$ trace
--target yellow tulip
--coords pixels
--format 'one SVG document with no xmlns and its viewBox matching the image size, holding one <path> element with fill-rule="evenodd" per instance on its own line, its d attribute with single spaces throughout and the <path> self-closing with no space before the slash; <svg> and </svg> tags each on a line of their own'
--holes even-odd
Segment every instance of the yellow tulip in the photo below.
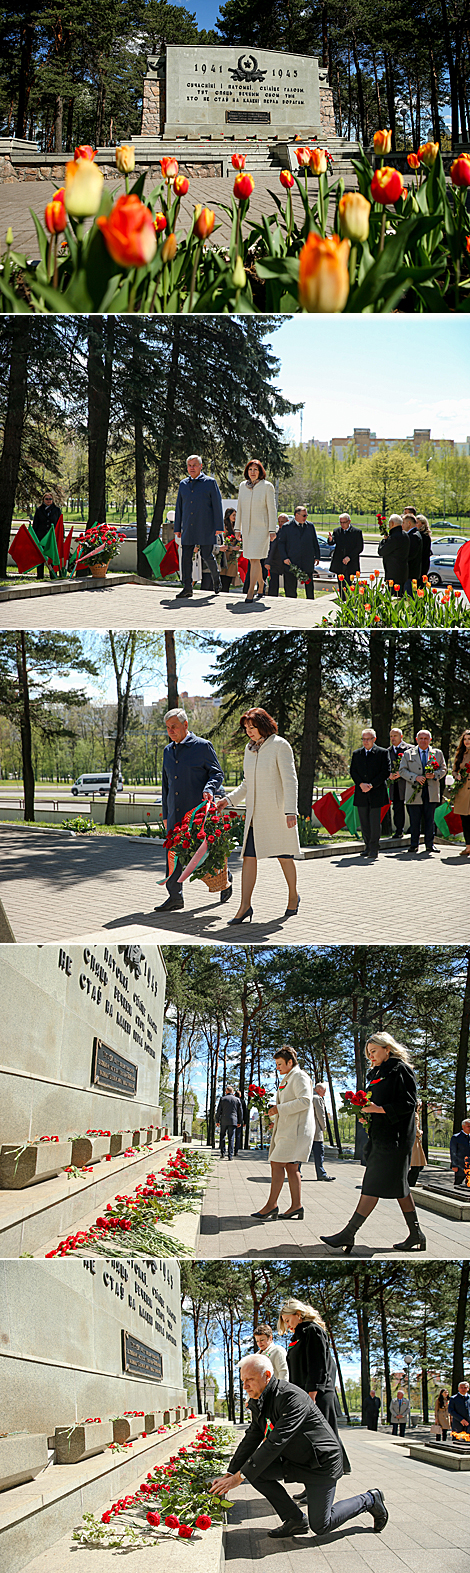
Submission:
<svg viewBox="0 0 470 1573">
<path fill-rule="evenodd" d="M 363 242 L 367 239 L 369 232 L 369 218 L 371 207 L 370 202 L 358 192 L 353 191 L 344 194 L 339 203 L 339 213 L 342 233 L 352 242 Z"/>
<path fill-rule="evenodd" d="M 76 161 L 69 161 L 66 165 L 64 195 L 65 206 L 68 213 L 75 218 L 80 219 L 95 215 L 100 205 L 104 181 L 103 173 L 95 163 L 87 159 L 80 159 Z"/>
</svg>

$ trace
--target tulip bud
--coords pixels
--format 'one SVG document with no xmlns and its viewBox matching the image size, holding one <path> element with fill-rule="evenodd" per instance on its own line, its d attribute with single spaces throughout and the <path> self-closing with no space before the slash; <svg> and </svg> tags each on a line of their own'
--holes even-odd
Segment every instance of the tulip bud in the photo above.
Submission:
<svg viewBox="0 0 470 1573">
<path fill-rule="evenodd" d="M 177 250 L 177 243 L 176 236 L 172 231 L 164 241 L 162 249 L 162 258 L 164 263 L 171 262 L 173 261 Z"/>
<path fill-rule="evenodd" d="M 237 258 L 235 266 L 232 275 L 232 283 L 236 289 L 243 289 L 246 283 L 246 272 L 240 254 Z"/>
<path fill-rule="evenodd" d="M 371 207 L 370 202 L 357 191 L 344 193 L 339 203 L 339 211 L 342 233 L 352 242 L 363 242 L 368 238 L 369 230 L 369 218 Z"/>
<path fill-rule="evenodd" d="M 97 219 L 97 227 L 101 230 L 106 247 L 115 262 L 124 267 L 142 266 L 151 262 L 155 254 L 157 244 L 154 221 L 151 212 L 140 200 L 136 193 L 120 196 L 108 217 L 102 216 Z"/>
<path fill-rule="evenodd" d="M 195 213 L 194 232 L 197 238 L 204 240 L 211 234 L 215 224 L 215 212 L 207 207 L 202 207 L 198 203 L 195 208 Z"/>
<path fill-rule="evenodd" d="M 397 202 L 406 189 L 400 172 L 392 167 L 385 166 L 375 171 L 371 181 L 371 194 L 374 200 L 384 205 L 391 205 Z"/>
<path fill-rule="evenodd" d="M 450 175 L 452 183 L 456 188 L 465 188 L 470 186 L 470 159 L 464 155 L 460 155 L 452 164 L 450 170 Z"/>
<path fill-rule="evenodd" d="M 185 176 L 178 174 L 175 178 L 173 184 L 173 189 L 175 194 L 181 197 L 187 193 L 189 189 L 189 180 Z"/>
<path fill-rule="evenodd" d="M 127 175 L 135 170 L 135 147 L 128 144 L 123 144 L 115 149 L 115 155 L 116 165 L 119 173 Z"/>
<path fill-rule="evenodd" d="M 165 216 L 162 212 L 157 212 L 154 219 L 154 226 L 157 233 L 161 233 L 166 229 L 167 225 L 167 220 Z"/>
<path fill-rule="evenodd" d="M 84 145 L 81 145 L 75 148 L 74 161 L 82 159 L 86 161 L 93 161 L 96 156 L 97 150 L 93 150 L 92 146 L 88 144 Z"/>
<path fill-rule="evenodd" d="M 70 161 L 66 164 L 64 193 L 64 202 L 68 213 L 78 219 L 95 215 L 100 205 L 104 181 L 103 174 L 91 159 L 81 159 Z"/>
<path fill-rule="evenodd" d="M 296 148 L 296 155 L 298 163 L 300 167 L 305 167 L 310 164 L 311 154 L 311 150 L 305 146 L 303 147 Z"/>
<path fill-rule="evenodd" d="M 430 168 L 434 165 L 439 152 L 439 143 L 429 141 L 418 148 L 418 157 L 421 163 Z"/>
<path fill-rule="evenodd" d="M 160 161 L 163 178 L 169 182 L 173 180 L 178 173 L 179 166 L 177 160 L 172 157 L 163 157 Z"/>
<path fill-rule="evenodd" d="M 44 216 L 46 227 L 50 234 L 58 234 L 65 230 L 67 222 L 67 214 L 64 202 L 64 188 L 60 188 L 54 195 L 51 201 L 46 205 Z"/>
<path fill-rule="evenodd" d="M 255 183 L 253 177 L 247 173 L 242 173 L 236 176 L 233 188 L 233 194 L 237 200 L 245 200 L 249 198 L 253 192 Z"/>
<path fill-rule="evenodd" d="M 407 155 L 407 162 L 410 168 L 414 170 L 418 169 L 420 164 L 420 158 L 419 153 L 411 153 Z"/>
<path fill-rule="evenodd" d="M 8 226 L 6 234 L 6 246 L 12 246 L 14 239 L 13 231 L 11 226 Z"/>
<path fill-rule="evenodd" d="M 231 155 L 233 156 L 231 160 L 233 169 L 240 171 L 245 168 L 246 160 L 247 155 L 243 155 L 236 153 Z"/>
<path fill-rule="evenodd" d="M 377 155 L 383 155 L 391 151 L 392 139 L 392 134 L 391 130 L 383 130 L 379 129 L 373 135 L 374 150 Z"/>
<path fill-rule="evenodd" d="M 313 173 L 317 175 L 327 172 L 328 168 L 327 149 L 313 148 L 310 152 L 309 165 Z"/>
<path fill-rule="evenodd" d="M 290 170 L 282 170 L 280 174 L 280 183 L 284 188 L 289 189 L 294 186 L 294 177 Z"/>
<path fill-rule="evenodd" d="M 299 265 L 299 284 L 298 289 L 300 304 L 308 312 L 335 312 L 343 310 L 349 294 L 349 283 L 348 262 L 350 246 L 347 239 L 340 240 L 337 234 L 325 239 L 311 232 L 300 254 Z"/>
</svg>

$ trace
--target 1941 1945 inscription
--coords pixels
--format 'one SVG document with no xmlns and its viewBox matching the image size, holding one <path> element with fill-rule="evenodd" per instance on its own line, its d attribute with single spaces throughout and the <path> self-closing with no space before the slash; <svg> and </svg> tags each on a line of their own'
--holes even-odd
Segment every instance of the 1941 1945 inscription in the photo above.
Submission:
<svg viewBox="0 0 470 1573">
<path fill-rule="evenodd" d="M 319 64 L 316 58 L 259 49 L 256 53 L 231 46 L 184 46 L 168 45 L 166 57 L 166 114 L 165 136 L 223 135 L 226 125 L 247 123 L 269 125 L 271 133 L 292 136 L 308 129 L 313 134 L 320 126 Z"/>
</svg>

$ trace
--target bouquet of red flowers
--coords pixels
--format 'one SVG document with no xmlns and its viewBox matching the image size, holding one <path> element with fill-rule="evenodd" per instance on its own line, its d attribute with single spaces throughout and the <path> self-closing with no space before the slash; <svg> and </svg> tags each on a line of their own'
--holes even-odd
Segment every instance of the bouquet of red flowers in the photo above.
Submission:
<svg viewBox="0 0 470 1573">
<path fill-rule="evenodd" d="M 342 1093 L 343 1101 L 356 1111 L 359 1122 L 367 1128 L 368 1124 L 368 1120 L 364 1117 L 367 1107 L 372 1098 L 372 1093 L 359 1088 L 356 1092 L 350 1091 L 346 1091 Z"/>
<path fill-rule="evenodd" d="M 251 1083 L 248 1088 L 249 1105 L 255 1108 L 261 1117 L 266 1116 L 269 1108 L 273 1100 L 264 1087 Z"/>
<path fill-rule="evenodd" d="M 424 767 L 424 773 L 425 777 L 432 777 L 435 771 L 439 770 L 440 764 L 435 755 L 431 755 L 427 763 Z M 407 801 L 407 806 L 413 803 L 421 790 L 421 786 L 419 782 L 417 782 L 410 797 Z"/>
<path fill-rule="evenodd" d="M 89 557 L 96 565 L 109 563 L 119 551 L 120 543 L 126 539 L 125 535 L 119 532 L 117 527 L 103 523 L 96 523 L 78 537 L 79 549 L 77 556 L 77 565 Z"/>
<path fill-rule="evenodd" d="M 226 869 L 228 857 L 238 844 L 238 838 L 231 820 L 239 818 L 233 810 L 219 810 L 215 800 L 199 804 L 194 810 L 187 812 L 182 821 L 173 828 L 165 838 L 164 845 L 168 852 L 170 864 L 172 852 L 174 861 L 178 858 L 183 869 L 192 862 L 196 855 L 200 854 L 197 864 L 189 876 L 190 880 L 201 879 L 206 881 L 222 874 Z M 202 845 L 206 841 L 207 851 L 203 854 Z"/>
<path fill-rule="evenodd" d="M 446 799 L 453 804 L 460 789 L 466 782 L 470 774 L 470 763 L 461 766 L 457 773 L 454 774 L 452 783 L 446 786 Z"/>
</svg>

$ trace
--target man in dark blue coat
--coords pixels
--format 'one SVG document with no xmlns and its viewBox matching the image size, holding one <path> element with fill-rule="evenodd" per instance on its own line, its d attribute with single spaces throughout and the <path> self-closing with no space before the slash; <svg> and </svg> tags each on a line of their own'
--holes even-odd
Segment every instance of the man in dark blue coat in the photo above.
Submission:
<svg viewBox="0 0 470 1573">
<path fill-rule="evenodd" d="M 354 803 L 358 810 L 364 844 L 363 855 L 374 861 L 378 857 L 381 823 L 381 807 L 388 803 L 388 793 L 386 784 L 390 774 L 390 759 L 388 750 L 377 746 L 375 730 L 367 728 L 362 731 L 362 748 L 354 751 L 351 759 L 350 774 L 355 784 Z"/>
<path fill-rule="evenodd" d="M 212 744 L 189 730 L 187 714 L 183 709 L 175 709 L 168 712 L 165 718 L 169 741 L 164 750 L 162 774 L 162 816 L 167 834 L 183 819 L 185 814 L 195 808 L 201 801 L 224 796 L 223 773 Z M 178 883 L 178 877 L 182 870 L 179 858 L 173 871 L 167 878 L 168 900 L 154 910 L 167 911 L 184 908 L 183 886 Z M 232 895 L 232 880 L 229 872 L 227 889 L 221 891 L 221 902 L 225 903 Z"/>
<path fill-rule="evenodd" d="M 448 1403 L 449 1414 L 451 1422 L 452 1431 L 457 1433 L 465 1431 L 470 1438 L 470 1394 L 469 1383 L 463 1380 L 458 1386 L 457 1393 L 450 1397 Z"/>
<path fill-rule="evenodd" d="M 181 481 L 176 502 L 174 529 L 177 544 L 181 539 L 183 590 L 177 594 L 176 599 L 187 599 L 193 596 L 192 577 L 192 565 L 194 548 L 199 547 L 205 568 L 211 577 L 214 593 L 218 594 L 222 587 L 219 571 L 213 550 L 218 532 L 223 538 L 224 520 L 221 494 L 215 479 L 204 474 L 201 457 L 192 454 L 187 460 L 188 477 Z"/>
<path fill-rule="evenodd" d="M 320 549 L 314 524 L 308 520 L 306 506 L 298 505 L 294 512 L 294 516 L 281 526 L 277 538 L 277 554 L 283 561 L 284 587 L 286 598 L 297 598 L 297 577 L 292 571 L 292 564 L 310 577 L 305 586 L 306 599 L 314 599 L 314 587 L 313 576 L 316 565 L 320 559 Z"/>
<path fill-rule="evenodd" d="M 267 1499 L 281 1519 L 281 1525 L 267 1532 L 270 1538 L 281 1539 L 307 1533 L 309 1526 L 316 1535 L 328 1533 L 363 1512 L 371 1513 L 375 1532 L 381 1532 L 389 1519 L 381 1490 L 376 1487 L 334 1505 L 336 1485 L 343 1472 L 341 1444 L 317 1405 L 306 1392 L 292 1383 L 275 1378 L 270 1360 L 264 1355 L 249 1355 L 240 1362 L 240 1371 L 251 1414 L 251 1423 L 230 1461 L 227 1474 L 216 1479 L 212 1486 L 213 1494 L 226 1497 L 246 1480 Z M 305 1483 L 308 1505 L 308 1519 L 283 1487 L 282 1480 Z"/>
<path fill-rule="evenodd" d="M 450 1158 L 451 1166 L 454 1172 L 454 1186 L 465 1184 L 466 1176 L 466 1169 L 465 1164 L 470 1167 L 470 1120 L 466 1118 L 462 1123 L 460 1131 L 451 1135 L 450 1146 Z"/>
</svg>

